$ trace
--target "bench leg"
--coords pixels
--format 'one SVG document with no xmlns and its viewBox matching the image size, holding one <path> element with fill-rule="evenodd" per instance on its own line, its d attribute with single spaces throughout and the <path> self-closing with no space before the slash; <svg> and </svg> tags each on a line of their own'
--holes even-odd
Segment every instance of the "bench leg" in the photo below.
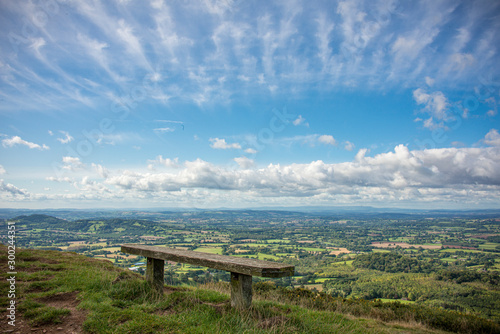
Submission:
<svg viewBox="0 0 500 334">
<path fill-rule="evenodd" d="M 231 272 L 231 306 L 240 309 L 246 309 L 251 306 L 252 298 L 252 276 L 236 273 Z"/>
<path fill-rule="evenodd" d="M 155 289 L 163 293 L 164 275 L 164 260 L 152 258 L 147 257 L 146 278 L 147 281 L 152 283 Z"/>
</svg>

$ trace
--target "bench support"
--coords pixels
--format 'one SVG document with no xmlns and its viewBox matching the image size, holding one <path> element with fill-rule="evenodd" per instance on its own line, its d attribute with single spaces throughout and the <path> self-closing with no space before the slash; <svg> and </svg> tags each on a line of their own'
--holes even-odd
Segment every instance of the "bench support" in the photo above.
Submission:
<svg viewBox="0 0 500 334">
<path fill-rule="evenodd" d="M 152 258 L 147 257 L 146 278 L 147 281 L 152 283 L 155 289 L 163 293 L 164 275 L 164 260 Z"/>
<path fill-rule="evenodd" d="M 240 309 L 247 309 L 251 306 L 252 300 L 252 276 L 248 275 L 231 272 L 231 306 Z"/>
</svg>

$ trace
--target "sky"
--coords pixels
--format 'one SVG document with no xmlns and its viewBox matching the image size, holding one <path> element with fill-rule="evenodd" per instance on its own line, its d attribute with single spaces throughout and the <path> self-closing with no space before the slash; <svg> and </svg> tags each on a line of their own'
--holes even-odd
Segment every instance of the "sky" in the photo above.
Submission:
<svg viewBox="0 0 500 334">
<path fill-rule="evenodd" d="M 33 1 L 0 0 L 0 207 L 41 209 L 56 208 L 241 208 L 311 206 L 364 206 L 421 209 L 471 209 L 500 208 L 500 118 L 498 111 L 500 96 L 500 1 L 491 0 L 454 0 L 408 1 L 386 0 L 353 1 L 167 0 L 59 0 Z"/>
</svg>

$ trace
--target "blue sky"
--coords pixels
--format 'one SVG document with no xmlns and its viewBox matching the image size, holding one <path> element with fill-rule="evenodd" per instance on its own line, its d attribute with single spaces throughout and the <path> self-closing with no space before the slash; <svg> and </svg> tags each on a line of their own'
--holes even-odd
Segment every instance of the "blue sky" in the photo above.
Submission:
<svg viewBox="0 0 500 334">
<path fill-rule="evenodd" d="M 430 208 L 498 208 L 500 203 L 500 130 L 498 107 L 500 96 L 500 3 L 496 1 L 273 1 L 239 0 L 159 1 L 119 0 L 101 1 L 53 0 L 45 1 L 0 1 L 0 198 L 2 207 L 31 208 L 73 208 L 224 207 L 369 205 L 379 207 Z"/>
</svg>

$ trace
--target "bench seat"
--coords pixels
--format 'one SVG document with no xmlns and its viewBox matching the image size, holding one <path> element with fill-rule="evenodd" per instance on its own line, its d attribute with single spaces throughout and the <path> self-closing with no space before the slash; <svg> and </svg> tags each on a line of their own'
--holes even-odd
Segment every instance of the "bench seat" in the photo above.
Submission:
<svg viewBox="0 0 500 334">
<path fill-rule="evenodd" d="M 151 282 L 160 290 L 162 290 L 164 278 L 164 260 L 181 263 L 185 263 L 227 271 L 231 272 L 231 305 L 238 308 L 247 308 L 251 306 L 252 292 L 252 276 L 268 277 L 275 278 L 294 275 L 294 266 L 267 261 L 214 254 L 155 246 L 151 246 L 136 244 L 125 244 L 121 246 L 121 251 L 125 253 L 147 257 L 146 279 Z"/>
</svg>

